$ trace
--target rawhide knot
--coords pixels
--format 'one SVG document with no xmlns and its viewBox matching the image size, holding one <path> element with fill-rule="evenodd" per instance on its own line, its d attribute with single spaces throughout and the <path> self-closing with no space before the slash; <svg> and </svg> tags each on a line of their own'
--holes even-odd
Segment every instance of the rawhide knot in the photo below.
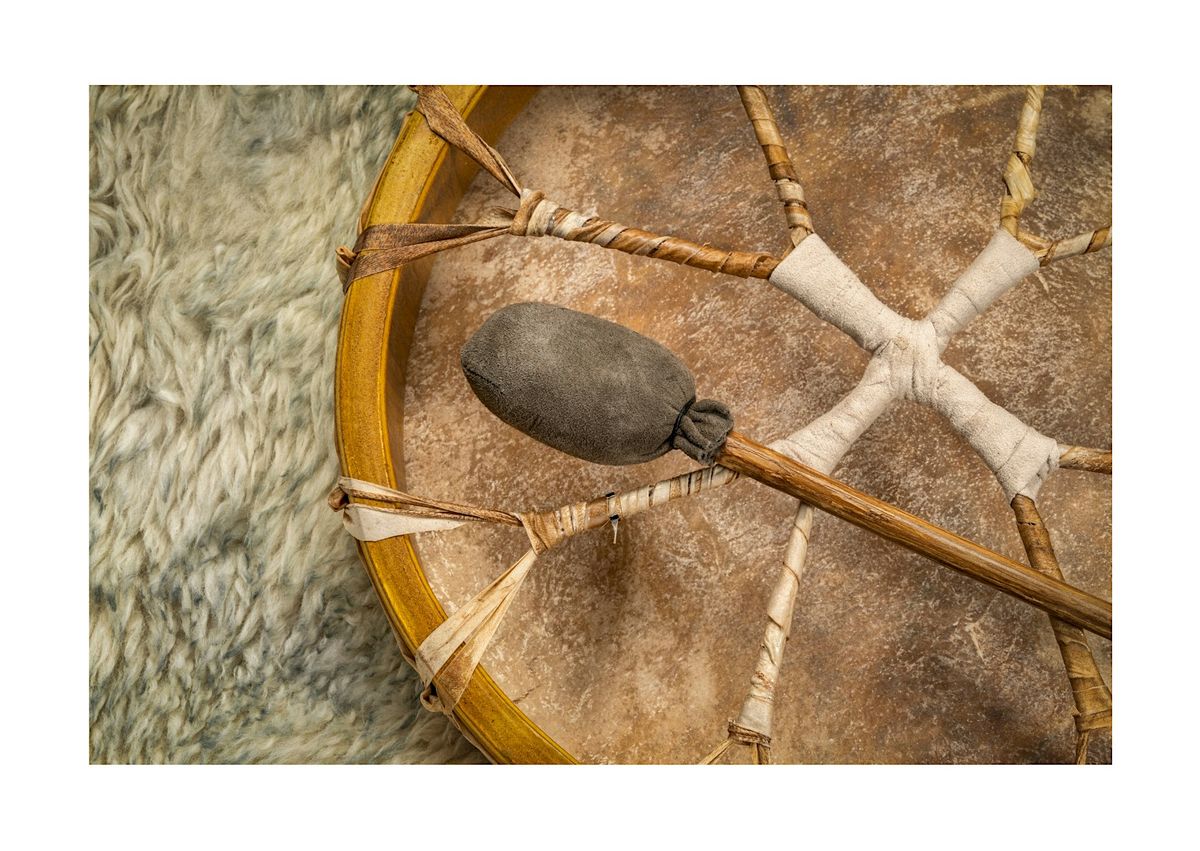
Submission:
<svg viewBox="0 0 1200 851">
<path fill-rule="evenodd" d="M 727 405 L 713 399 L 693 399 L 681 409 L 671 436 L 671 446 L 704 464 L 711 464 L 724 445 L 727 437 L 733 426 L 733 419 Z"/>
<path fill-rule="evenodd" d="M 771 737 L 750 728 L 740 725 L 733 721 L 728 724 L 728 734 L 730 739 L 745 744 L 753 745 L 755 744 L 769 747 L 771 743 Z"/>
<path fill-rule="evenodd" d="M 565 239 L 570 239 L 572 234 L 577 234 L 590 221 L 589 217 L 563 208 L 555 202 L 546 198 L 544 194 L 538 190 L 522 189 L 519 206 L 509 227 L 509 231 L 512 235 L 535 237 L 550 235 Z"/>
<path fill-rule="evenodd" d="M 333 511 L 340 511 L 346 507 L 350 501 L 349 496 L 339 483 L 331 491 L 327 497 L 327 504 Z"/>
<path fill-rule="evenodd" d="M 544 230 L 530 230 L 530 224 L 536 210 L 545 199 L 544 193 L 526 188 L 521 191 L 519 205 L 510 227 L 510 231 L 513 235 L 524 236 L 540 236 L 544 234 Z"/>
<path fill-rule="evenodd" d="M 553 511 L 535 512 L 519 514 L 522 526 L 528 537 L 532 548 L 539 555 L 556 546 L 571 535 L 575 530 L 563 527 L 557 512 Z"/>
<path fill-rule="evenodd" d="M 432 681 L 425 686 L 421 693 L 419 699 L 421 706 L 428 711 L 449 715 L 452 708 L 448 709 L 441 700 L 437 692 L 436 685 Z"/>
<path fill-rule="evenodd" d="M 357 252 L 348 246 L 342 245 L 335 250 L 335 264 L 339 278 L 344 292 L 348 287 L 350 271 L 357 257 Z"/>
</svg>

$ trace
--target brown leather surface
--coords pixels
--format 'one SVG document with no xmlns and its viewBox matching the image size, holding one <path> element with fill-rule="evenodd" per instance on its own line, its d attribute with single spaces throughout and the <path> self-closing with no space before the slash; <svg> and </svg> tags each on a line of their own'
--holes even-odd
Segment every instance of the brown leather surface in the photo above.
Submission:
<svg viewBox="0 0 1200 851">
<path fill-rule="evenodd" d="M 669 346 L 694 371 L 700 393 L 730 402 L 740 430 L 770 441 L 823 412 L 855 384 L 868 357 L 846 337 L 764 282 L 741 280 L 555 239 L 505 236 L 439 256 L 425 296 L 409 364 L 405 428 L 406 490 L 426 496 L 527 512 L 601 495 L 684 471 L 689 459 L 670 456 L 630 469 L 592 465 L 546 449 L 499 422 L 474 398 L 459 369 L 458 349 L 492 311 L 517 300 L 545 300 L 621 322 Z M 761 636 L 764 607 L 783 554 L 795 502 L 752 481 L 667 505 L 622 523 L 616 545 L 605 529 L 579 536 L 538 560 L 483 664 L 536 723 L 584 761 L 696 762 L 718 744 L 741 704 Z M 772 757 L 779 762 L 1069 762 L 1075 757 L 1070 687 L 1046 615 L 835 519 L 818 516 L 780 684 Z M 908 317 L 923 316 L 986 242 L 997 221 L 1003 169 L 1023 98 L 1022 88 L 773 88 L 768 89 L 818 232 L 886 304 Z M 781 256 L 790 245 L 784 215 L 736 91 L 732 88 L 546 88 L 495 146 L 522 181 L 569 207 L 661 233 Z M 1111 257 L 1105 252 L 1044 267 L 953 341 L 944 359 L 1018 416 L 1061 442 L 1107 448 L 1111 441 Z M 935 413 L 903 402 L 870 429 L 836 472 L 843 480 L 1017 560 L 1026 560 L 1010 508 L 986 467 Z M 1022 226 L 1049 237 L 1068 236 L 1111 219 L 1111 93 L 1106 89 L 1051 88 L 1046 95 L 1033 171 L 1041 195 L 1022 216 Z M 1110 599 L 1111 483 L 1107 476 L 1068 470 L 1053 474 L 1038 502 L 1068 582 Z M 473 526 L 424 536 L 417 544 L 435 591 L 452 609 L 492 580 L 528 546 L 521 530 Z M 456 220 L 470 223 L 511 197 L 488 175 L 475 179 Z M 1111 676 L 1111 644 L 1089 637 L 1103 676 Z M 1111 757 L 1106 734 L 1093 743 L 1093 761 Z"/>
</svg>

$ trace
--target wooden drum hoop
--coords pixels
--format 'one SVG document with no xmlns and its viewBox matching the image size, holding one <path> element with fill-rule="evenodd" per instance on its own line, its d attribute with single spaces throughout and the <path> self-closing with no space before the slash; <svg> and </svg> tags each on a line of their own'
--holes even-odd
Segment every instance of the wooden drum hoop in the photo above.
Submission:
<svg viewBox="0 0 1200 851">
<path fill-rule="evenodd" d="M 407 361 L 422 296 L 434 258 L 430 257 L 355 283 L 346 296 L 340 327 L 335 378 L 336 443 L 343 475 L 399 488 L 404 484 L 402 441 L 404 389 Z M 479 167 L 431 133 L 419 112 L 410 112 L 360 217 L 359 229 L 385 222 L 448 221 Z M 481 665 L 451 717 L 462 732 L 494 763 L 571 763 L 577 761 L 517 708 Z M 409 664 L 416 648 L 447 616 L 432 589 L 408 537 L 358 543 L 359 553 Z M 532 97 L 534 88 L 516 87 L 459 86 L 445 88 L 451 100 L 483 138 L 492 143 Z"/>
</svg>

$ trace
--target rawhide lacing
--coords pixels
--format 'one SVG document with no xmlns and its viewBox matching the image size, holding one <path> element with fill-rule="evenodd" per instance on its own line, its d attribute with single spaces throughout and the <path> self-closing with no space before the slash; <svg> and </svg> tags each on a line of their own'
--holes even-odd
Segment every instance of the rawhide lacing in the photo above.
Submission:
<svg viewBox="0 0 1200 851">
<path fill-rule="evenodd" d="M 646 256 L 740 277 L 767 278 L 781 261 L 767 254 L 724 250 L 672 236 L 664 236 L 574 212 L 545 199 L 542 193 L 522 188 L 499 153 L 473 132 L 439 87 L 413 86 L 418 95 L 418 109 L 436 135 L 468 155 L 519 198 L 518 210 L 492 209 L 493 219 L 482 223 L 453 225 L 409 223 L 374 225 L 364 230 L 352 250 L 342 245 L 334 254 L 344 292 L 357 280 L 388 271 L 430 254 L 507 234 L 519 236 L 553 236 L 569 241 L 588 243 L 640 256 Z"/>
<path fill-rule="evenodd" d="M 770 280 L 874 354 L 858 386 L 831 409 L 804 428 L 772 444 L 772 448 L 829 474 L 861 434 L 899 397 L 925 404 L 944 414 L 992 468 L 1012 503 L 1032 566 L 1062 579 L 1046 532 L 1036 545 L 1021 518 L 1037 514 L 1033 499 L 1045 478 L 1057 466 L 1111 474 L 1111 452 L 1057 444 L 990 402 L 969 381 L 939 361 L 951 337 L 1037 266 L 1111 245 L 1110 227 L 1053 243 L 1018 230 L 1017 218 L 1035 194 L 1029 174 L 1043 87 L 1028 87 L 1013 153 L 1005 170 L 1006 193 L 1001 212 L 1001 229 L 925 320 L 918 322 L 900 317 L 884 307 L 817 237 L 810 239 L 811 217 L 799 228 L 790 215 L 788 221 L 796 248 Z M 772 725 L 774 694 L 813 521 L 813 508 L 799 505 L 779 579 L 771 597 L 763 642 L 738 722 L 768 735 Z M 1093 729 L 1111 729 L 1111 699 L 1081 630 L 1051 618 L 1076 703 L 1077 763 L 1086 761 L 1088 738 Z M 744 104 L 767 159 L 773 180 L 783 173 L 799 185 L 762 89 L 740 86 Z"/>
<path fill-rule="evenodd" d="M 634 489 L 541 512 L 513 513 L 420 497 L 380 485 L 342 477 L 328 499 L 331 508 L 341 513 L 346 529 L 359 540 L 370 541 L 424 532 L 450 530 L 471 521 L 521 525 L 530 540 L 530 549 L 482 591 L 446 618 L 417 648 L 413 664 L 426 686 L 421 700 L 428 709 L 451 713 L 461 698 L 514 597 L 539 555 L 577 534 L 613 524 L 613 517 L 626 518 L 668 501 L 698 494 L 736 481 L 739 475 L 725 468 L 714 465 Z M 367 499 L 383 505 L 355 502 L 351 499 Z"/>
</svg>

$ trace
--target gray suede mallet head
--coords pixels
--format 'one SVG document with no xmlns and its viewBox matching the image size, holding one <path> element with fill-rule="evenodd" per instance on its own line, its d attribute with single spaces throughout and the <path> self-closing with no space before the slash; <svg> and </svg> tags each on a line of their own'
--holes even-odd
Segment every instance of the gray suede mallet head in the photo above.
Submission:
<svg viewBox="0 0 1200 851">
<path fill-rule="evenodd" d="M 728 408 L 720 402 L 696 399 L 695 383 L 688 369 L 666 348 L 632 330 L 593 316 L 544 303 L 517 303 L 495 312 L 464 346 L 461 355 L 462 368 L 477 397 L 501 420 L 543 443 L 584 460 L 609 465 L 627 465 L 651 460 L 678 448 L 701 463 L 711 463 L 734 425 Z"/>
</svg>

